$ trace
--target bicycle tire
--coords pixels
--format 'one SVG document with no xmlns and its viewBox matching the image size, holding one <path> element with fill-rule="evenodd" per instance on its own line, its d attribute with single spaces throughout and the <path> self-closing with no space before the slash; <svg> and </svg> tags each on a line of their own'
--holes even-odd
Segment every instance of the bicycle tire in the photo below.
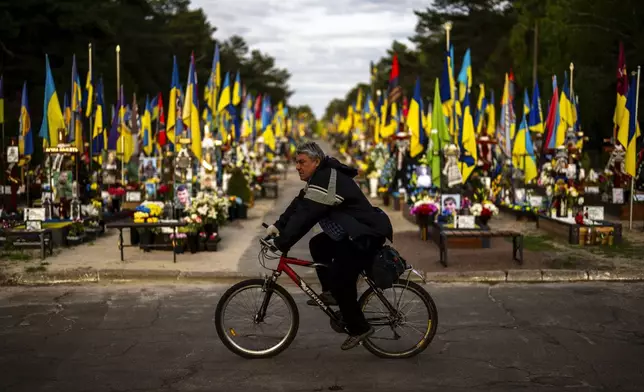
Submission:
<svg viewBox="0 0 644 392">
<path fill-rule="evenodd" d="M 433 339 L 436 333 L 438 324 L 438 312 L 435 304 L 430 294 L 420 285 L 412 281 L 408 281 L 401 278 L 393 287 L 399 286 L 406 287 L 405 290 L 410 290 L 416 293 L 426 307 L 431 321 L 430 327 L 419 343 L 414 346 L 411 350 L 399 353 L 394 353 L 388 352 L 380 348 L 369 339 L 365 340 L 363 344 L 366 349 L 375 355 L 381 358 L 392 359 L 400 359 L 409 358 L 419 354 L 427 348 Z M 359 300 L 360 307 L 363 311 L 369 297 L 375 294 L 375 290 L 370 286 L 361 296 Z"/>
<path fill-rule="evenodd" d="M 253 351 L 246 349 L 241 349 L 230 340 L 225 330 L 223 316 L 227 306 L 232 298 L 246 288 L 251 287 L 263 287 L 265 282 L 263 279 L 250 279 L 236 284 L 229 288 L 222 296 L 215 310 L 215 327 L 220 340 L 230 351 L 246 359 L 254 359 L 269 358 L 275 356 L 288 348 L 293 341 L 299 328 L 299 312 L 296 304 L 291 294 L 283 287 L 274 282 L 269 289 L 281 296 L 292 315 L 292 320 L 287 336 L 275 346 L 265 350 L 257 351 Z"/>
</svg>

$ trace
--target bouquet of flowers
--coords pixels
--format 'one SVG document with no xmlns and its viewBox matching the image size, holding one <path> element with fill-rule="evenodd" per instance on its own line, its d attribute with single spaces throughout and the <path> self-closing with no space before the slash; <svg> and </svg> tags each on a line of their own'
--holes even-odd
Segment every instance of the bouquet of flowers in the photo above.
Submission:
<svg viewBox="0 0 644 392">
<path fill-rule="evenodd" d="M 160 203 L 152 202 L 144 202 L 135 209 L 134 218 L 134 223 L 155 223 L 159 222 L 159 218 L 162 214 L 163 210 L 162 204 L 161 206 Z"/>
<path fill-rule="evenodd" d="M 109 188 L 108 189 L 108 193 L 113 197 L 120 197 L 124 195 L 125 193 L 125 189 L 121 187 L 111 187 Z"/>
<path fill-rule="evenodd" d="M 224 197 L 218 197 L 212 194 L 204 194 L 199 195 L 193 200 L 191 205 L 187 211 L 190 217 L 199 217 L 204 224 L 216 224 L 220 225 L 226 222 L 228 218 L 228 210 L 230 206 L 230 202 L 228 198 Z"/>
<path fill-rule="evenodd" d="M 419 201 L 415 202 L 410 211 L 411 215 L 421 216 L 419 215 L 430 216 L 436 214 L 439 210 L 438 204 L 430 199 L 419 200 Z"/>
<path fill-rule="evenodd" d="M 471 206 L 470 211 L 474 216 L 478 216 L 485 219 L 490 219 L 493 215 L 498 215 L 499 211 L 497 207 L 492 203 L 488 201 L 484 201 L 483 203 L 476 203 Z"/>
</svg>

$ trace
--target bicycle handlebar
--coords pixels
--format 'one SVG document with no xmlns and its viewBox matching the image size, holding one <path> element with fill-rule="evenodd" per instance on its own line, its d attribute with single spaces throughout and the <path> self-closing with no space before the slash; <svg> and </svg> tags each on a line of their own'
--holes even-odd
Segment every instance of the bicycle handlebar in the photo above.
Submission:
<svg viewBox="0 0 644 392">
<path fill-rule="evenodd" d="M 268 235 L 260 239 L 260 243 L 264 246 L 268 247 L 272 252 L 278 251 L 278 249 L 269 243 L 267 241 L 274 237 L 270 235 Z M 267 228 L 270 226 L 269 225 L 263 222 L 262 225 L 263 228 Z"/>
</svg>

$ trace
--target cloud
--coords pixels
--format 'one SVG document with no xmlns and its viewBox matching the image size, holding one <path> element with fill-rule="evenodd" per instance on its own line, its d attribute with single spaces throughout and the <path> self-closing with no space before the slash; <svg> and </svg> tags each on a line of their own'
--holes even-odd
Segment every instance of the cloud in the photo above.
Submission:
<svg viewBox="0 0 644 392">
<path fill-rule="evenodd" d="M 369 82 L 369 61 L 376 61 L 385 54 L 394 39 L 405 42 L 414 32 L 416 20 L 413 10 L 427 8 L 428 0 L 400 0 L 396 1 L 378 0 L 291 0 L 287 1 L 265 0 L 192 0 L 193 6 L 203 8 L 211 23 L 217 27 L 216 37 L 223 40 L 234 34 L 243 36 L 252 48 L 256 48 L 276 58 L 277 65 L 288 69 L 292 75 L 290 86 L 295 92 L 289 103 L 296 105 L 309 104 L 317 116 L 321 116 L 328 102 L 334 98 L 341 97 L 358 82 Z"/>
</svg>

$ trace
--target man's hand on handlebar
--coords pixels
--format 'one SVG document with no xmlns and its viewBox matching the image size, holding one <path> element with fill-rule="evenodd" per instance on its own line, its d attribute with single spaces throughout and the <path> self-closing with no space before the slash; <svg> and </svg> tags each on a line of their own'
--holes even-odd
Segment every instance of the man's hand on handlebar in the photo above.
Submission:
<svg viewBox="0 0 644 392">
<path fill-rule="evenodd" d="M 274 242 L 274 238 L 279 235 L 279 230 L 273 225 L 269 226 L 265 223 L 262 223 L 262 225 L 266 230 L 266 234 L 267 234 L 264 238 L 260 239 L 260 243 L 265 246 L 270 250 L 275 253 L 280 250 L 275 246 Z"/>
</svg>

